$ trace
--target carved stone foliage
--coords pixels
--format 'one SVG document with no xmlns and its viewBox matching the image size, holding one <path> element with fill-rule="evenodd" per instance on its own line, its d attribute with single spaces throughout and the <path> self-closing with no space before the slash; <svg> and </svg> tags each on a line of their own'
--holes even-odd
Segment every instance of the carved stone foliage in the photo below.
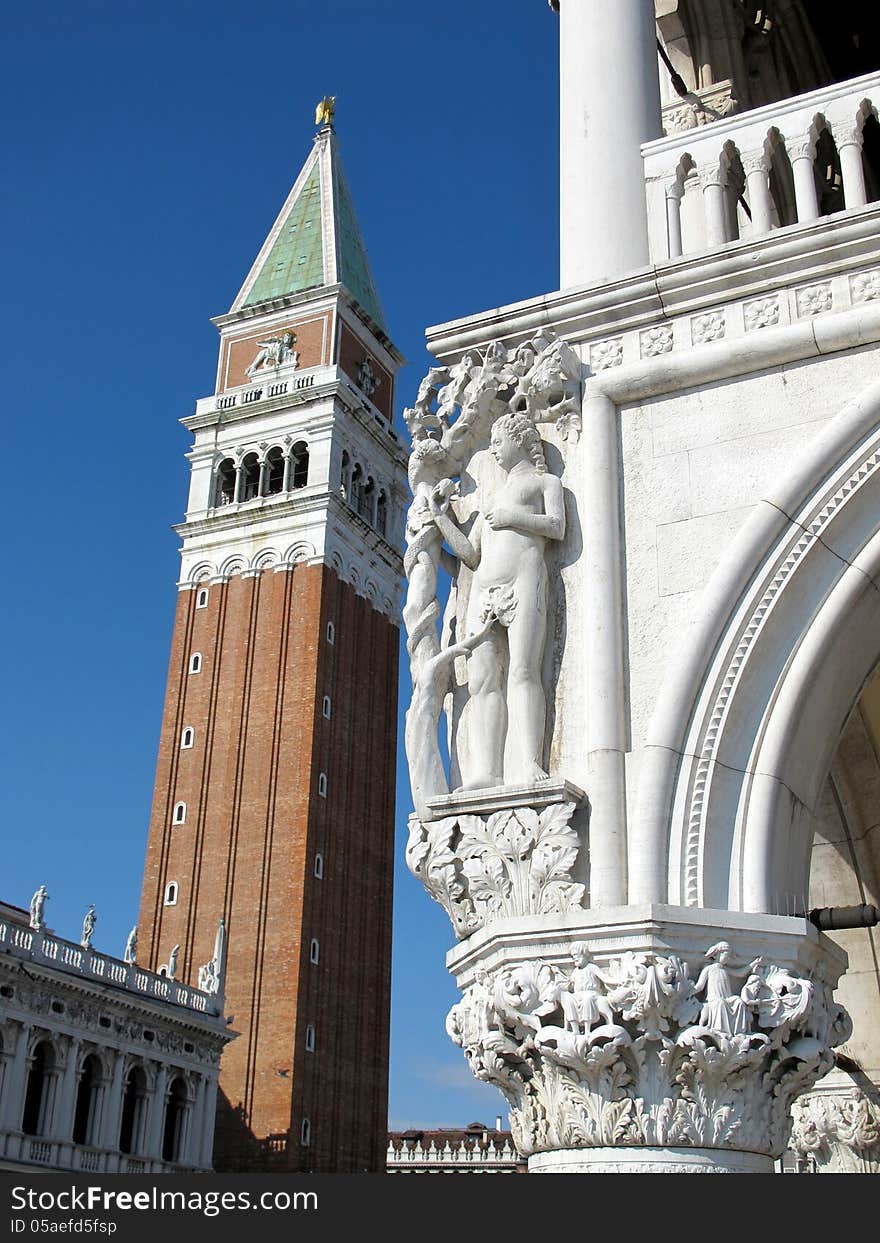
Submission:
<svg viewBox="0 0 880 1243">
<path fill-rule="evenodd" d="M 576 804 L 568 802 L 537 810 L 527 807 L 499 811 L 486 817 L 475 815 L 458 815 L 426 823 L 411 817 L 406 859 L 411 872 L 424 884 L 430 894 L 447 912 L 460 939 L 502 917 L 559 912 L 580 907 L 585 887 L 570 878 L 579 850 L 578 835 L 569 823 Z"/>
<path fill-rule="evenodd" d="M 702 344 L 721 339 L 725 336 L 725 317 L 723 311 L 713 311 L 702 314 L 693 317 L 691 322 L 692 330 L 692 339 L 695 344 Z"/>
<path fill-rule="evenodd" d="M 822 1091 L 805 1095 L 794 1104 L 792 1111 L 793 1124 L 790 1147 L 817 1172 L 834 1173 L 880 1173 L 880 1106 L 872 1101 L 857 1087 L 834 1092 Z"/>
<path fill-rule="evenodd" d="M 522 1153 L 607 1146 L 658 1146 L 739 1149 L 777 1157 L 787 1144 L 791 1103 L 831 1067 L 831 1047 L 844 1041 L 851 1030 L 845 1012 L 832 1001 L 824 982 L 759 959 L 739 968 L 732 965 L 730 945 L 723 941 L 706 952 L 706 966 L 697 974 L 678 956 L 628 952 L 600 967 L 592 962 L 584 942 L 571 946 L 573 966 L 526 962 L 500 968 L 492 975 L 482 968 L 447 1019 L 447 1032 L 463 1050 L 475 1076 L 500 1088 L 510 1104 L 513 1136 Z"/>
<path fill-rule="evenodd" d="M 744 307 L 744 319 L 746 331 L 750 331 L 765 327 L 776 325 L 779 321 L 779 299 L 774 295 L 747 302 Z"/>
</svg>

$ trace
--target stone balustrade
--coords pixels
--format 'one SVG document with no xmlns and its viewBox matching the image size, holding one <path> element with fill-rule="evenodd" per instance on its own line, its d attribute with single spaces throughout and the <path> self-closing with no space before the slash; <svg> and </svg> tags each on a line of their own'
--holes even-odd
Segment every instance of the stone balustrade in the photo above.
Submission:
<svg viewBox="0 0 880 1243">
<path fill-rule="evenodd" d="M 863 148 L 866 125 L 876 132 L 880 90 L 880 73 L 876 72 L 647 143 L 642 148 L 645 165 L 651 261 L 657 263 L 718 248 L 741 238 L 755 237 L 788 225 L 804 223 L 841 210 L 859 209 L 876 195 L 865 175 Z"/>
<path fill-rule="evenodd" d="M 0 920 L 0 951 L 8 951 L 15 957 L 62 968 L 65 972 L 78 974 L 85 978 L 119 985 L 137 994 L 183 1007 L 201 1014 L 218 1014 L 217 998 L 188 985 L 65 940 L 43 931 Z"/>
<path fill-rule="evenodd" d="M 386 1160 L 386 1172 L 391 1173 L 423 1172 L 448 1173 L 513 1173 L 523 1162 L 509 1136 L 503 1142 L 482 1144 L 460 1139 L 443 1143 L 426 1140 L 389 1142 Z"/>
</svg>

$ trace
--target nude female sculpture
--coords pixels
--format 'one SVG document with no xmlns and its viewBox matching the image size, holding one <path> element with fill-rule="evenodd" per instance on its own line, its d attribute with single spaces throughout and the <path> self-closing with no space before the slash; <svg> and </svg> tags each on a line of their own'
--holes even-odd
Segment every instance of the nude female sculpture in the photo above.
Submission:
<svg viewBox="0 0 880 1243">
<path fill-rule="evenodd" d="M 499 623 L 484 635 L 467 660 L 468 699 L 462 715 L 462 730 L 469 740 L 458 756 L 464 789 L 539 782 L 549 777 L 542 765 L 546 710 L 541 670 L 547 627 L 547 573 L 545 554 L 547 540 L 561 540 L 566 530 L 562 482 L 547 470 L 539 433 L 527 414 L 503 415 L 492 428 L 490 450 L 506 477 L 477 518 L 468 537 L 449 513 L 449 491 L 436 487 L 430 501 L 435 523 L 454 554 L 473 571 L 465 624 L 465 641 L 484 628 L 489 601 Z"/>
</svg>

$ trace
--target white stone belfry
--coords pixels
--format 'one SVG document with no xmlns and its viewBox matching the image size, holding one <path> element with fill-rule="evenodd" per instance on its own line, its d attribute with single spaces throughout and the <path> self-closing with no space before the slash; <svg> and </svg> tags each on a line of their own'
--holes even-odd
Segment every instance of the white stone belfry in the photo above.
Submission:
<svg viewBox="0 0 880 1243">
<path fill-rule="evenodd" d="M 404 620 L 414 689 L 404 737 L 413 795 L 406 863 L 450 917 L 457 941 L 446 961 L 463 994 L 446 1024 L 475 1074 L 507 1097 L 514 1140 L 533 1172 L 770 1172 L 783 1156 L 806 1170 L 876 1169 L 880 1059 L 876 933 L 816 910 L 880 900 L 880 628 L 876 623 L 880 557 L 880 177 L 867 136 L 880 117 L 880 72 L 780 100 L 763 78 L 751 112 L 715 105 L 728 75 L 706 5 L 663 5 L 663 35 L 676 63 L 707 68 L 690 76 L 689 122 L 660 137 L 654 5 L 633 0 L 559 0 L 562 77 L 562 289 L 428 330 L 433 365 L 405 417 L 411 436 Z M 811 61 L 791 74 L 811 86 L 822 73 Z M 840 153 L 840 184 L 827 177 L 832 143 Z M 805 16 L 803 50 L 817 46 Z"/>
</svg>

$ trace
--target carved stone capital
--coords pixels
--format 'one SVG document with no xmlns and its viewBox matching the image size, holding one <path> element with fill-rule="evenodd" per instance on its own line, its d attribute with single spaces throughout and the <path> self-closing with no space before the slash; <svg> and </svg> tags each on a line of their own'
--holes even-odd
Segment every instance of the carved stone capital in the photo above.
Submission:
<svg viewBox="0 0 880 1243">
<path fill-rule="evenodd" d="M 830 127 L 831 133 L 838 150 L 846 146 L 854 146 L 861 148 L 863 140 L 863 134 L 860 127 L 848 121 L 833 123 Z"/>
<path fill-rule="evenodd" d="M 710 187 L 716 187 L 725 188 L 727 184 L 726 174 L 719 166 L 714 167 L 699 169 L 699 182 L 701 187 L 704 191 Z"/>
<path fill-rule="evenodd" d="M 410 818 L 406 861 L 411 873 L 423 882 L 430 895 L 447 911 L 459 940 L 505 917 L 568 911 L 580 908 L 586 887 L 573 879 L 582 841 L 571 821 L 577 801 L 562 801 L 558 801 L 505 807 L 485 814 L 463 811 L 424 823 L 416 815 Z M 575 793 L 575 787 L 556 786 L 558 792 Z"/>
<path fill-rule="evenodd" d="M 804 159 L 811 161 L 815 159 L 816 151 L 815 141 L 808 134 L 792 139 L 786 139 L 786 149 L 791 162 Z"/>
<path fill-rule="evenodd" d="M 703 950 L 695 950 L 696 927 L 665 924 L 658 936 L 656 920 L 640 940 L 619 928 L 573 930 L 570 919 L 545 920 L 538 939 L 532 920 L 518 947 L 529 956 L 517 956 L 515 928 L 507 923 L 504 936 L 468 954 L 466 946 L 451 956 L 460 963 L 464 995 L 447 1016 L 447 1033 L 462 1049 L 475 1076 L 498 1087 L 509 1101 L 512 1134 L 524 1155 L 557 1154 L 537 1161 L 535 1169 L 607 1167 L 609 1150 L 626 1150 L 615 1163 L 642 1170 L 676 1152 L 690 1171 L 709 1164 L 712 1172 L 731 1172 L 745 1166 L 730 1154 L 759 1154 L 766 1168 L 787 1147 L 792 1103 L 832 1066 L 832 1050 L 852 1032 L 846 1012 L 834 1002 L 829 982 L 842 968 L 807 936 L 780 938 L 773 957 L 753 953 L 767 938 L 742 931 L 733 941 L 706 942 L 717 929 L 703 928 Z M 712 1163 L 712 1150 L 727 1154 Z"/>
<path fill-rule="evenodd" d="M 745 153 L 741 159 L 743 169 L 747 177 L 753 174 L 761 174 L 766 175 L 769 170 L 769 160 L 765 151 L 761 150 Z"/>
</svg>

